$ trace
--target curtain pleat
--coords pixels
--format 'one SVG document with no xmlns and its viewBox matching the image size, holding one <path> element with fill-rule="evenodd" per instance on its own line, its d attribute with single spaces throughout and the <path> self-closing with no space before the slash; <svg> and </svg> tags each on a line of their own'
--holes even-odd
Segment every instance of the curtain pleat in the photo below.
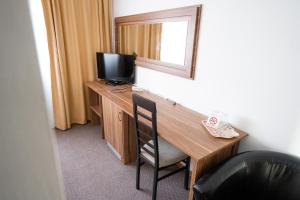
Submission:
<svg viewBox="0 0 300 200">
<path fill-rule="evenodd" d="M 87 122 L 89 114 L 87 89 L 84 85 L 85 82 L 95 80 L 96 76 L 96 52 L 100 51 L 111 52 L 112 48 L 111 44 L 112 40 L 111 31 L 111 21 L 112 4 L 111 0 L 79 0 L 75 1 L 57 0 L 42 0 L 47 31 L 49 48 L 51 73 L 52 90 L 55 124 L 57 128 L 64 130 L 70 128 L 73 123 L 83 124 Z"/>
</svg>

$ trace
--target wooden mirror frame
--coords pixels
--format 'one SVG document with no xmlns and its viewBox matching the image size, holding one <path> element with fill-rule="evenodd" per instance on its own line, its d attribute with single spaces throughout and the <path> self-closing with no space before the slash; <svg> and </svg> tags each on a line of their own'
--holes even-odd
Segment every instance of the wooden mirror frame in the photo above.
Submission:
<svg viewBox="0 0 300 200">
<path fill-rule="evenodd" d="M 193 6 L 166 10 L 133 15 L 120 17 L 115 17 L 115 48 L 118 53 L 118 27 L 121 25 L 126 25 L 144 23 L 154 23 L 175 21 L 184 20 L 188 20 L 188 29 L 186 43 L 185 60 L 183 66 L 181 65 L 163 62 L 157 60 L 141 57 L 137 57 L 136 61 L 136 65 L 143 67 L 186 78 L 190 79 L 194 79 L 195 72 L 195 68 L 197 52 L 199 29 L 200 18 L 201 10 L 201 5 Z"/>
</svg>

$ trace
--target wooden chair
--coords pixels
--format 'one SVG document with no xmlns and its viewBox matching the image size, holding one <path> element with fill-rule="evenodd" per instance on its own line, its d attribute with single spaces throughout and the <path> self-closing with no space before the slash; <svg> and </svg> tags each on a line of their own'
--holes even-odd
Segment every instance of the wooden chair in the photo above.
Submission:
<svg viewBox="0 0 300 200">
<path fill-rule="evenodd" d="M 157 183 L 161 180 L 170 176 L 182 170 L 185 170 L 184 188 L 188 190 L 190 158 L 185 154 L 175 147 L 163 139 L 158 136 L 157 131 L 157 120 L 156 103 L 148 99 L 142 97 L 136 94 L 132 94 L 133 102 L 134 118 L 136 134 L 137 142 L 137 160 L 136 165 L 137 169 L 136 174 L 136 189 L 140 189 L 140 168 L 145 162 L 149 164 L 154 167 L 154 176 L 153 183 L 152 200 L 156 200 L 157 188 Z M 169 167 L 174 166 L 179 163 L 184 163 L 184 166 L 176 169 L 160 177 L 158 176 L 160 171 Z"/>
</svg>

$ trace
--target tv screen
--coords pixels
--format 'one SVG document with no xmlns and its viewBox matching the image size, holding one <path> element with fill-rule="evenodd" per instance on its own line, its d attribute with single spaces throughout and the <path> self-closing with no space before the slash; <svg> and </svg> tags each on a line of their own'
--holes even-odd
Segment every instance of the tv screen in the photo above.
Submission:
<svg viewBox="0 0 300 200">
<path fill-rule="evenodd" d="M 133 55 L 111 54 L 112 53 L 97 53 L 97 60 L 98 78 L 103 79 L 116 84 L 129 83 L 129 82 L 134 83 L 135 79 L 135 56 Z"/>
</svg>

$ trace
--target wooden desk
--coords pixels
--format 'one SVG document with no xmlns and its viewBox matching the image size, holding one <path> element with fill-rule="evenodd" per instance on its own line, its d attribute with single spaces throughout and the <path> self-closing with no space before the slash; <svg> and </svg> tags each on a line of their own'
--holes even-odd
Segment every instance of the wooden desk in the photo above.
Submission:
<svg viewBox="0 0 300 200">
<path fill-rule="evenodd" d="M 208 117 L 180 105 L 173 105 L 173 103 L 163 98 L 146 91 L 143 92 L 136 92 L 140 95 L 156 102 L 157 110 L 157 125 L 158 133 L 161 137 L 181 150 L 191 157 L 192 163 L 191 179 L 190 188 L 189 199 L 192 200 L 193 194 L 192 187 L 198 177 L 203 174 L 206 170 L 236 153 L 238 149 L 239 141 L 248 135 L 247 133 L 237 130 L 240 134 L 239 138 L 229 139 L 221 139 L 215 138 L 208 134 L 204 127 L 202 126 L 201 121 Z M 91 107 L 94 115 L 100 115 L 100 123 L 102 123 L 102 133 L 106 126 L 105 121 L 106 116 L 103 116 L 107 105 L 102 105 L 104 101 L 111 101 L 114 106 L 122 112 L 122 117 L 124 117 L 123 128 L 128 131 L 121 133 L 120 137 L 123 137 L 123 149 L 126 148 L 133 150 L 135 143 L 134 143 L 132 123 L 133 112 L 131 87 L 129 85 L 115 86 L 106 85 L 103 81 L 86 82 L 86 86 L 90 89 L 90 97 Z M 124 163 L 134 160 L 129 158 L 134 152 L 129 153 L 123 152 L 121 156 Z M 99 104 L 95 106 L 95 99 L 98 99 Z M 104 137 L 107 138 L 106 129 L 104 131 Z M 119 112 L 118 114 L 118 119 L 120 119 Z M 133 144 L 124 144 L 128 142 Z M 107 131 L 111 131 L 110 127 Z M 97 93 L 99 97 L 95 96 Z"/>
</svg>

